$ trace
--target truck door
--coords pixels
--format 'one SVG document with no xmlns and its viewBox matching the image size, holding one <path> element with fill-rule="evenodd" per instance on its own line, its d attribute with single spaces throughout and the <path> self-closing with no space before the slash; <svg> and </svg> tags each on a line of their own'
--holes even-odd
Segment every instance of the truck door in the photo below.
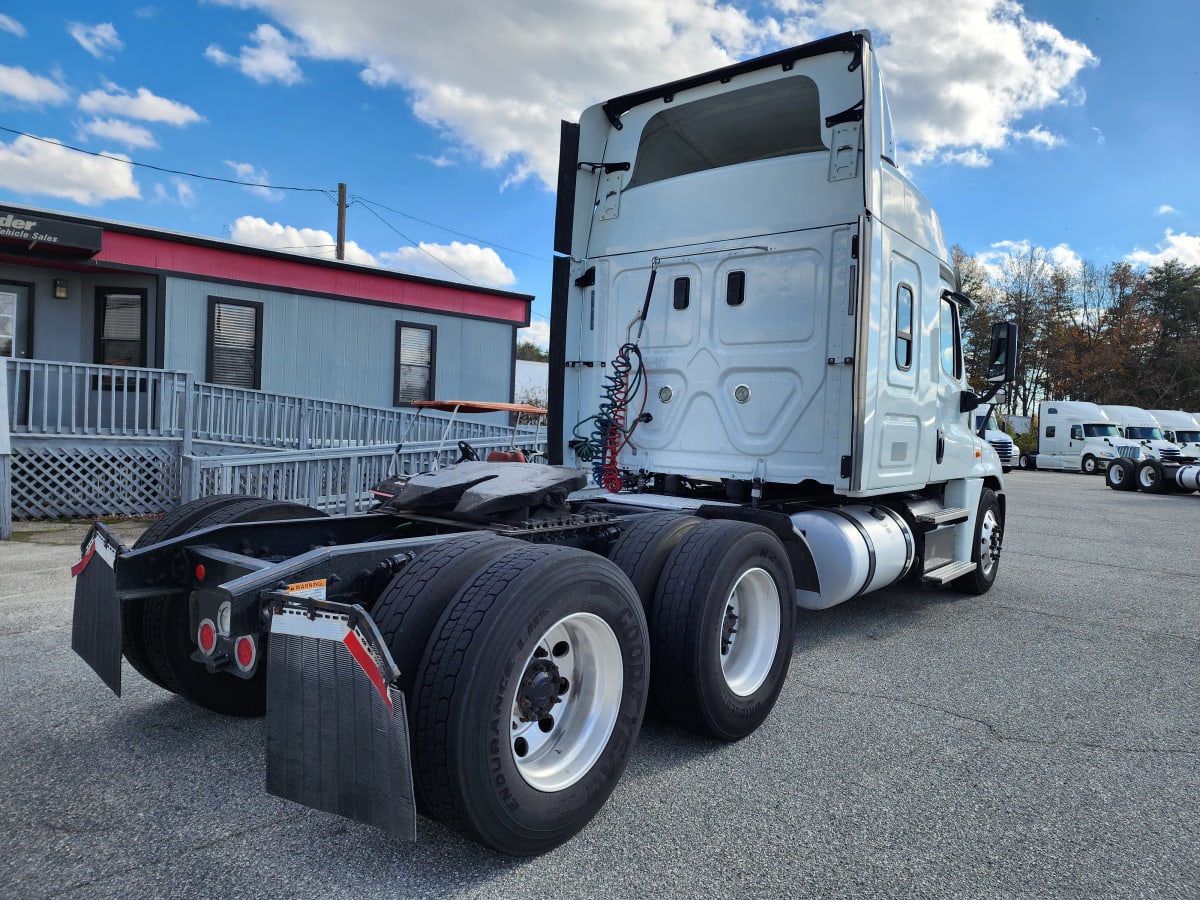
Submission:
<svg viewBox="0 0 1200 900">
<path fill-rule="evenodd" d="M 961 311 L 952 293 L 953 289 L 943 276 L 940 283 L 937 305 L 936 345 L 936 358 L 932 367 L 937 386 L 936 438 L 934 464 L 930 474 L 931 482 L 968 477 L 975 464 L 978 438 L 970 427 L 971 414 L 961 411 L 961 399 L 966 386 L 961 338 Z"/>
</svg>

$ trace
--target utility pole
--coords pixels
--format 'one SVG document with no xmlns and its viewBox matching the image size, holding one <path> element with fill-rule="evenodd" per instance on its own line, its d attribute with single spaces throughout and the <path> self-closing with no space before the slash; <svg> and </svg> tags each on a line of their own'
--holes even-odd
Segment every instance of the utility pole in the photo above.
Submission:
<svg viewBox="0 0 1200 900">
<path fill-rule="evenodd" d="M 344 183 L 338 183 L 338 210 L 336 244 L 336 259 L 341 260 L 345 260 L 345 243 L 346 209 L 347 185 Z"/>
</svg>

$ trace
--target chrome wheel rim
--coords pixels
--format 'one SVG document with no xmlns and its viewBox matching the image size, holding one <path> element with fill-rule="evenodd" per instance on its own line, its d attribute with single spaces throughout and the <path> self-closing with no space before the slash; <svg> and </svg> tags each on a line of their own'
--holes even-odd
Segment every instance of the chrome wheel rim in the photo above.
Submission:
<svg viewBox="0 0 1200 900">
<path fill-rule="evenodd" d="M 995 569 L 998 562 L 998 545 L 1000 534 L 1000 525 L 994 510 L 989 508 L 985 512 L 981 521 L 979 555 L 980 568 L 984 576 L 990 578 Z"/>
<path fill-rule="evenodd" d="M 729 592 L 717 640 L 722 674 L 729 691 L 740 697 L 751 696 L 766 681 L 776 656 L 781 625 L 780 598 L 777 585 L 768 572 L 761 568 L 753 568 L 742 573 Z"/>
<path fill-rule="evenodd" d="M 590 613 L 577 613 L 559 620 L 543 634 L 527 660 L 512 702 L 509 746 L 517 770 L 527 784 L 543 792 L 561 791 L 577 782 L 589 772 L 605 750 L 616 722 L 623 688 L 623 665 L 620 645 L 611 627 L 600 617 Z"/>
</svg>

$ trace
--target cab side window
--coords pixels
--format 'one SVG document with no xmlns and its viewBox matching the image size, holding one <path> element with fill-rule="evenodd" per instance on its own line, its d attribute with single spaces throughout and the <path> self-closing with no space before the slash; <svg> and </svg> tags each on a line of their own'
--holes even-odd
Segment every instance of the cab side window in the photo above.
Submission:
<svg viewBox="0 0 1200 900">
<path fill-rule="evenodd" d="M 907 371 L 911 368 L 913 359 L 913 295 L 912 288 L 906 284 L 901 284 L 897 287 L 895 321 L 895 362 L 898 369 Z"/>
<path fill-rule="evenodd" d="M 963 368 L 958 307 L 952 300 L 945 298 L 941 299 L 940 315 L 940 352 L 942 368 L 945 373 L 956 379 L 962 379 Z"/>
</svg>

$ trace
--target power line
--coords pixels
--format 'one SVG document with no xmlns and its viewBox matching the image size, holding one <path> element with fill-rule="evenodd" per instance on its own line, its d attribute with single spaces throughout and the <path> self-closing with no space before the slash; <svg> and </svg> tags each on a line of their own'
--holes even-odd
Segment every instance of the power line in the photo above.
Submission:
<svg viewBox="0 0 1200 900">
<path fill-rule="evenodd" d="M 269 190 L 315 193 L 323 194 L 332 203 L 337 204 L 330 189 L 320 188 L 274 185 L 206 175 L 139 162 L 89 150 L 0 125 L 1 131 L 90 156 L 162 173 L 226 184 Z M 412 215 L 358 195 L 354 195 L 352 202 L 359 202 L 382 222 L 398 234 L 462 278 L 475 285 L 475 283 L 402 233 L 370 207 L 376 207 L 444 232 L 508 252 L 544 262 L 551 262 L 550 258 L 526 252 L 456 230 Z"/>
<path fill-rule="evenodd" d="M 58 141 L 40 137 L 0 125 L 0 130 L 9 133 L 83 154 L 124 164 L 170 174 L 222 183 L 273 190 L 286 191 L 320 193 L 328 194 L 328 189 L 272 185 L 233 179 L 204 175 L 147 164 L 88 150 Z"/>
<path fill-rule="evenodd" d="M 389 222 L 373 209 L 369 206 L 363 207 L 386 226 L 412 245 L 461 278 L 472 285 L 479 286 L 476 282 L 468 277 L 415 241 L 406 235 Z"/>
<path fill-rule="evenodd" d="M 389 207 L 356 194 L 352 196 L 354 202 L 360 202 L 369 206 L 374 206 L 423 224 L 463 238 L 533 259 L 545 262 L 553 262 L 550 258 L 533 254 L 493 242 L 480 237 L 460 232 Z"/>
</svg>

